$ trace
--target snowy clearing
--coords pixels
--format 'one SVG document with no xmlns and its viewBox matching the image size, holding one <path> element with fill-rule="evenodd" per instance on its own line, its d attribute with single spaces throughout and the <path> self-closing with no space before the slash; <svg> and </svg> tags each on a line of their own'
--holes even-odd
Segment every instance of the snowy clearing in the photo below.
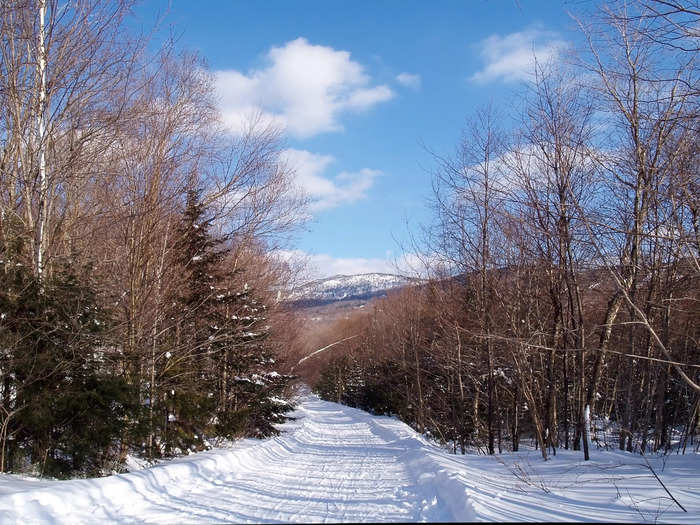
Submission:
<svg viewBox="0 0 700 525">
<path fill-rule="evenodd" d="M 8 475 L 0 475 L 0 523 L 54 522 L 59 523 L 132 522 L 168 523 L 237 522 L 496 521 L 649 521 L 696 523 L 700 518 L 700 454 L 650 459 L 659 477 L 688 512 L 682 512 L 654 478 L 639 455 L 593 450 L 593 460 L 584 465 L 579 453 L 562 451 L 544 464 L 535 450 L 496 457 L 451 455 L 434 446 L 399 420 L 375 416 L 308 395 L 293 414 L 297 419 L 282 426 L 284 433 L 274 439 L 241 441 L 232 448 L 214 450 L 163 463 L 148 469 L 105 478 L 67 481 L 34 480 Z"/>
</svg>

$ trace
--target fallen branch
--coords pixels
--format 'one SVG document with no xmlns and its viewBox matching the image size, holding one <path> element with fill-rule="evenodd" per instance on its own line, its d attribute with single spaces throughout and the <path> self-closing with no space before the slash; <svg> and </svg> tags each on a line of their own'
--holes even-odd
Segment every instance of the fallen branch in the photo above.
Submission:
<svg viewBox="0 0 700 525">
<path fill-rule="evenodd" d="M 355 334 L 355 335 L 347 337 L 338 341 L 332 343 L 326 346 L 316 350 L 299 360 L 295 367 L 299 365 L 306 360 L 332 347 L 343 342 L 354 338 L 359 336 L 361 334 Z"/>
<path fill-rule="evenodd" d="M 669 496 L 678 506 L 682 510 L 687 513 L 687 511 L 680 503 L 672 494 L 656 473 L 646 457 L 644 455 L 644 461 L 645 459 L 646 466 L 650 471 Z"/>
</svg>

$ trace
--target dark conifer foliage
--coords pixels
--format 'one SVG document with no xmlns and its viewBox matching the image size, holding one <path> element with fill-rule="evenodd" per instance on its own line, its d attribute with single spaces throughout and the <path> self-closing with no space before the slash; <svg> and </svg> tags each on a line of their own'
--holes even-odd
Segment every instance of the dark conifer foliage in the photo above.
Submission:
<svg viewBox="0 0 700 525">
<path fill-rule="evenodd" d="M 140 384 L 134 376 L 131 356 L 124 352 L 115 325 L 115 314 L 101 302 L 90 268 L 56 262 L 41 280 L 30 270 L 21 238 L 5 223 L 3 248 L 0 252 L 0 344 L 2 348 L 0 395 L 2 414 L 2 468 L 6 471 L 30 471 L 40 475 L 64 477 L 102 474 L 120 469 L 126 452 L 156 457 L 169 456 L 207 448 L 213 438 L 263 437 L 277 432 L 273 424 L 285 421 L 284 413 L 292 408 L 283 398 L 290 376 L 275 372 L 276 355 L 269 341 L 268 309 L 251 285 L 244 281 L 243 269 L 232 270 L 231 241 L 211 234 L 212 223 L 197 191 L 189 191 L 173 245 L 175 272 L 167 297 L 169 319 L 154 342 L 163 352 L 151 374 L 142 373 Z"/>
<path fill-rule="evenodd" d="M 153 400 L 154 405 L 158 405 L 156 421 L 157 449 L 149 452 L 155 455 L 169 455 L 186 450 L 200 450 L 206 447 L 205 437 L 215 436 L 233 439 L 243 436 L 262 437 L 276 432 L 272 424 L 284 421 L 283 413 L 292 407 L 282 402 L 277 402 L 288 382 L 288 377 L 274 371 L 275 358 L 268 343 L 267 308 L 246 281 L 242 268 L 233 269 L 232 257 L 232 240 L 212 234 L 213 220 L 202 203 L 200 190 L 189 190 L 185 208 L 176 231 L 178 241 L 174 243 L 175 273 L 178 277 L 178 286 L 172 286 L 170 325 L 163 335 L 161 345 L 168 349 L 160 372 L 156 378 L 162 398 Z"/>
<path fill-rule="evenodd" d="M 21 251 L 2 251 L 3 269 L 0 273 L 0 344 L 3 350 L 1 383 L 3 447 L 1 455 L 4 469 L 11 471 L 31 465 L 36 473 L 53 476 L 96 475 L 117 467 L 119 450 L 114 443 L 132 430 L 132 423 L 137 420 L 140 410 L 134 388 L 114 369 L 115 347 L 108 335 L 113 321 L 109 312 L 99 306 L 94 286 L 89 277 L 89 269 L 79 269 L 66 265 L 56 265 L 50 276 L 39 282 L 28 266 L 22 263 Z"/>
</svg>

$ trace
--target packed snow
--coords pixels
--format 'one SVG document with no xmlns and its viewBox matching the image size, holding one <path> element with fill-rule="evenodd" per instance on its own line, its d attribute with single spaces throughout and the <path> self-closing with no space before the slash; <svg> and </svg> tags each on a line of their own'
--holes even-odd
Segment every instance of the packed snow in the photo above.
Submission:
<svg viewBox="0 0 700 525">
<path fill-rule="evenodd" d="M 645 458 L 625 452 L 593 450 L 593 460 L 584 464 L 579 452 L 562 451 L 545 463 L 534 450 L 494 457 L 448 454 L 396 419 L 376 416 L 307 395 L 292 416 L 297 419 L 281 426 L 282 435 L 265 440 L 242 440 L 230 448 L 207 451 L 125 474 L 96 479 L 57 481 L 29 479 L 11 475 L 0 475 L 0 523 L 77 523 L 124 522 L 172 523 L 237 522 L 512 521 L 604 521 L 697 523 L 700 517 L 700 454 L 692 454 L 647 458 L 658 477 L 688 513 L 682 511 L 648 469 Z"/>
</svg>

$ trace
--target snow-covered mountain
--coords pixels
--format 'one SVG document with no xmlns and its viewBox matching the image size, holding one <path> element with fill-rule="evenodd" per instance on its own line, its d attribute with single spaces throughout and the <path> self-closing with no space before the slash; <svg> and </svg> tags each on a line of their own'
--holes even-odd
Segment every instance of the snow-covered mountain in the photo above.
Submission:
<svg viewBox="0 0 700 525">
<path fill-rule="evenodd" d="M 422 280 L 398 275 L 379 273 L 371 273 L 355 275 L 339 275 L 307 283 L 294 289 L 288 297 L 288 301 L 297 302 L 301 301 L 308 302 L 327 303 L 355 299 L 368 299 L 385 295 L 387 290 L 420 283 Z"/>
</svg>

